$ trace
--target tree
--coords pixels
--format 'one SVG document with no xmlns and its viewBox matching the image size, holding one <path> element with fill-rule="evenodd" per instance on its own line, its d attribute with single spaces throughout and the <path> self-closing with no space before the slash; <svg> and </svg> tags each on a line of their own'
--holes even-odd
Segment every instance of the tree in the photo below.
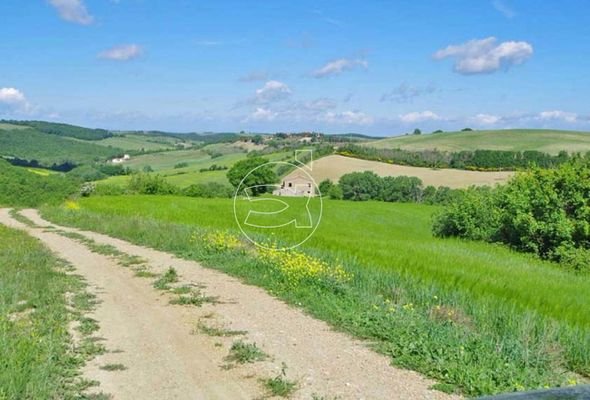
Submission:
<svg viewBox="0 0 590 400">
<path fill-rule="evenodd" d="M 344 199 L 348 200 L 363 201 L 374 199 L 378 199 L 380 197 L 382 186 L 382 181 L 380 177 L 373 172 L 369 171 L 363 172 L 355 172 L 343 175 L 339 181 L 339 186 L 341 187 Z"/>
<path fill-rule="evenodd" d="M 382 183 L 383 187 L 381 193 L 381 200 L 388 202 L 418 202 L 422 196 L 422 181 L 416 177 L 409 177 L 405 176 L 393 177 L 389 176 L 382 179 Z"/>
<path fill-rule="evenodd" d="M 263 142 L 263 137 L 260 135 L 256 135 L 252 138 L 252 142 L 257 145 L 262 144 Z"/>
<path fill-rule="evenodd" d="M 461 130 L 464 132 L 467 132 L 472 131 L 474 130 L 468 127 L 465 128 Z"/>
<path fill-rule="evenodd" d="M 421 135 L 422 133 L 420 129 L 416 128 L 413 132 L 413 135 Z"/>
<path fill-rule="evenodd" d="M 343 197 L 343 193 L 341 188 L 338 184 L 334 184 L 329 190 L 328 194 L 330 198 L 330 199 L 341 200 Z"/>
<path fill-rule="evenodd" d="M 322 195 L 322 196 L 326 196 L 329 194 L 330 190 L 334 185 L 334 183 L 329 179 L 325 179 L 324 181 L 320 182 L 319 186 L 319 190 Z"/>
<path fill-rule="evenodd" d="M 433 131 L 432 133 L 434 134 L 443 133 L 443 130 L 438 129 L 438 130 Z"/>
<path fill-rule="evenodd" d="M 272 167 L 272 165 L 268 164 L 268 160 L 260 157 L 252 157 L 237 162 L 228 170 L 227 177 L 230 183 L 237 189 L 241 182 L 244 181 L 242 185 L 244 189 L 248 187 L 253 196 L 257 196 L 268 191 L 268 186 L 277 182 L 278 178 Z"/>
</svg>

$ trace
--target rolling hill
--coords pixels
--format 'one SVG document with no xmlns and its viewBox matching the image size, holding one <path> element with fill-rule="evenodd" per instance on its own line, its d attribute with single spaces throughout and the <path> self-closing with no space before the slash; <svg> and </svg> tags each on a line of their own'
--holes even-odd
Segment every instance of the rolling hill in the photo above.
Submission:
<svg viewBox="0 0 590 400">
<path fill-rule="evenodd" d="M 480 171 L 470 171 L 455 169 L 434 169 L 430 168 L 406 166 L 366 160 L 336 155 L 330 155 L 314 161 L 310 173 L 318 185 L 325 178 L 337 183 L 342 175 L 354 172 L 371 171 L 380 176 L 412 176 L 420 178 L 425 186 L 431 185 L 436 187 L 445 186 L 452 188 L 464 188 L 473 185 L 479 186 L 484 185 L 492 186 L 506 181 L 515 173 L 507 171 L 484 172 Z M 290 175 L 294 176 L 299 172 L 295 171 Z"/>
<path fill-rule="evenodd" d="M 590 151 L 590 132 L 529 129 L 511 129 L 507 130 L 493 130 L 448 132 L 432 134 L 413 135 L 394 137 L 364 143 L 364 145 L 377 148 L 398 148 L 406 150 L 427 150 L 436 149 L 444 151 L 455 151 L 484 149 L 495 150 L 511 150 L 516 151 L 535 150 L 551 154 L 556 154 L 563 150 L 570 152 L 583 152 Z"/>
</svg>

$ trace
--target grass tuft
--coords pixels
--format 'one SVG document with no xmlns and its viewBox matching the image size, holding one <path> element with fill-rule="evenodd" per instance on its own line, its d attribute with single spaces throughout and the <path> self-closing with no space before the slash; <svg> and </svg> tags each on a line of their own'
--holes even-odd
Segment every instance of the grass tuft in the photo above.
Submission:
<svg viewBox="0 0 590 400">
<path fill-rule="evenodd" d="M 234 342 L 231 347 L 229 354 L 225 357 L 225 361 L 230 362 L 234 362 L 240 364 L 253 363 L 259 361 L 263 361 L 267 359 L 268 355 L 258 348 L 255 343 L 247 343 L 241 340 Z"/>
</svg>

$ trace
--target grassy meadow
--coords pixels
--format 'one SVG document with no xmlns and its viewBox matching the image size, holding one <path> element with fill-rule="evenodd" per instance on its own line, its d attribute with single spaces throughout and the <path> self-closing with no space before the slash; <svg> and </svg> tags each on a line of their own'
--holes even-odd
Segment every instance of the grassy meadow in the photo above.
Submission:
<svg viewBox="0 0 590 400">
<path fill-rule="evenodd" d="M 144 150 L 148 151 L 159 150 L 172 150 L 176 148 L 175 145 L 178 143 L 183 143 L 183 141 L 174 137 L 168 136 L 145 135 L 131 134 L 122 134 L 100 140 L 95 142 L 96 144 L 118 148 L 125 150 Z M 190 145 L 189 142 L 186 143 Z"/>
<path fill-rule="evenodd" d="M 245 158 L 247 154 L 244 149 L 233 144 L 220 143 L 208 145 L 203 148 L 161 152 L 142 155 L 134 157 L 123 165 L 135 170 L 141 171 L 148 166 L 156 173 L 166 178 L 171 184 L 181 187 L 186 187 L 192 184 L 214 182 L 229 185 L 226 175 L 228 170 L 203 171 L 199 170 L 209 168 L 213 165 L 230 167 L 236 162 Z M 278 151 L 278 152 L 263 156 L 271 161 L 286 160 L 292 160 L 292 153 L 287 151 Z M 130 180 L 130 176 L 114 176 L 100 182 L 103 183 L 123 186 Z M 184 165 L 179 168 L 179 164 Z"/>
<path fill-rule="evenodd" d="M 77 277 L 65 274 L 64 265 L 36 240 L 23 232 L 0 226 L 0 399 L 71 399 L 80 398 L 80 391 L 90 383 L 79 380 L 79 368 L 84 364 L 84 357 L 72 348 L 71 338 L 68 332 L 68 325 L 71 319 L 80 317 L 67 310 L 66 293 L 74 294 L 75 300 L 83 288 L 83 284 Z"/>
<path fill-rule="evenodd" d="M 563 150 L 570 152 L 583 152 L 590 151 L 590 132 L 585 132 L 535 129 L 509 129 L 505 130 L 490 130 L 458 132 L 447 132 L 432 134 L 412 135 L 393 137 L 375 141 L 365 142 L 367 146 L 378 148 L 400 148 L 406 150 L 423 150 L 436 149 L 444 151 L 478 150 L 482 149 L 495 150 L 510 150 L 515 151 L 536 150 L 554 155 Z"/>
<path fill-rule="evenodd" d="M 419 371 L 438 380 L 437 389 L 475 395 L 579 383 L 590 375 L 590 277 L 562 271 L 554 264 L 513 252 L 504 247 L 485 243 L 433 238 L 430 232 L 430 221 L 437 208 L 425 205 L 370 202 L 325 201 L 321 224 L 313 236 L 301 247 L 290 253 L 257 250 L 241 237 L 235 223 L 232 200 L 188 198 L 167 196 L 127 196 L 123 197 L 93 197 L 81 200 L 77 210 L 58 207 L 44 208 L 44 215 L 53 221 L 99 231 L 192 258 L 266 288 L 273 294 L 301 307 L 339 329 L 370 341 L 377 350 L 390 356 L 394 364 Z M 287 226 L 271 231 L 253 228 L 249 233 L 262 240 L 287 244 L 300 239 L 301 231 Z M 305 199 L 282 198 L 295 210 L 301 210 Z M 241 199 L 237 204 L 238 214 L 243 215 L 251 206 Z M 337 271 L 326 278 L 318 278 L 326 271 Z M 258 207 L 272 209 L 272 204 L 262 202 Z"/>
</svg>

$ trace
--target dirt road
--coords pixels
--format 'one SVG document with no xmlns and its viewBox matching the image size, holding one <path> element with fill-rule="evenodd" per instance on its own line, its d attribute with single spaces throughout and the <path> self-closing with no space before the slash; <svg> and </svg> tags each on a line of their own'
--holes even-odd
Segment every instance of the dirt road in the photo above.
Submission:
<svg viewBox="0 0 590 400">
<path fill-rule="evenodd" d="M 180 259 L 166 253 L 139 246 L 100 234 L 56 226 L 41 219 L 35 209 L 20 212 L 39 226 L 32 228 L 14 220 L 5 208 L 0 213 L 0 223 L 26 230 L 58 255 L 71 263 L 93 288 L 100 303 L 92 316 L 100 325 L 98 333 L 109 351 L 89 362 L 84 371 L 85 377 L 100 382 L 98 390 L 111 394 L 114 399 L 260 399 L 269 394 L 263 386 L 263 380 L 278 376 L 286 365 L 286 379 L 297 382 L 297 389 L 291 399 L 450 399 L 455 397 L 428 389 L 433 382 L 413 372 L 392 367 L 387 357 L 374 353 L 363 344 L 269 295 L 260 288 L 250 286 L 220 272 L 202 267 L 198 263 Z M 99 244 L 109 244 L 127 255 L 141 257 L 150 271 L 161 274 L 172 266 L 178 273 L 182 284 L 201 288 L 203 295 L 216 297 L 218 302 L 195 307 L 169 304 L 170 295 L 153 288 L 153 279 L 137 278 L 131 268 L 124 268 L 114 257 L 93 253 L 87 245 L 44 228 L 50 225 L 64 231 L 79 233 Z M 225 359 L 233 342 L 239 339 L 253 343 L 270 356 L 267 360 L 249 364 L 228 365 Z M 212 335 L 197 326 L 213 327 L 226 331 L 243 331 L 244 335 L 232 337 Z M 120 371 L 108 371 L 98 368 L 107 364 L 123 364 L 127 369 Z"/>
</svg>

